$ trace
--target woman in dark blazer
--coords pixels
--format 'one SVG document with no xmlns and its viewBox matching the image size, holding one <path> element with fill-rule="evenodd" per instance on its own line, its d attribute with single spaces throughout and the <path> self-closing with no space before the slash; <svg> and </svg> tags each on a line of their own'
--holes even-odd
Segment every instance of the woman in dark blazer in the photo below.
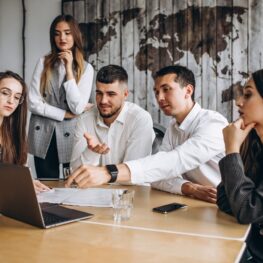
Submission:
<svg viewBox="0 0 263 263">
<path fill-rule="evenodd" d="M 240 117 L 237 121 L 226 127 L 223 131 L 226 150 L 226 156 L 221 160 L 219 164 L 222 177 L 222 182 L 218 185 L 217 202 L 218 207 L 225 212 L 234 215 L 240 224 L 252 224 L 251 231 L 247 241 L 247 246 L 248 250 L 253 257 L 253 262 L 263 262 L 263 69 L 253 73 L 242 90 L 242 95 L 237 99 L 236 103 L 239 109 Z"/>
</svg>

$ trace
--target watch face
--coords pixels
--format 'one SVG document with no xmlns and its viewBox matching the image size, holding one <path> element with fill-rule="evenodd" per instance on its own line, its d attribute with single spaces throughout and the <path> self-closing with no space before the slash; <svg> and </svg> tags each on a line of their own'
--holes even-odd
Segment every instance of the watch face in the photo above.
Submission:
<svg viewBox="0 0 263 263">
<path fill-rule="evenodd" d="M 107 168 L 109 172 L 113 173 L 115 173 L 113 172 L 118 173 L 118 170 L 116 165 L 106 165 Z"/>
<path fill-rule="evenodd" d="M 118 170 L 116 165 L 106 165 L 106 167 L 111 177 L 111 180 L 110 178 L 109 183 L 112 183 L 116 181 L 117 180 Z"/>
</svg>

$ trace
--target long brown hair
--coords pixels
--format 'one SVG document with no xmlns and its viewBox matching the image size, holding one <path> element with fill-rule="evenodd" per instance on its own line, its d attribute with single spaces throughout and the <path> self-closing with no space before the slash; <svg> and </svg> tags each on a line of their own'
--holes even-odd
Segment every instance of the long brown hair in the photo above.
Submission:
<svg viewBox="0 0 263 263">
<path fill-rule="evenodd" d="M 0 72 L 0 83 L 4 79 L 8 78 L 12 78 L 18 81 L 22 86 L 22 95 L 24 99 L 23 103 L 18 105 L 15 111 L 9 116 L 4 118 L 1 126 L 0 131 L 2 142 L 3 153 L 2 154 L 2 161 L 5 163 L 12 163 L 21 165 L 25 165 L 27 160 L 27 138 L 26 133 L 27 111 L 27 88 L 26 84 L 22 78 L 17 74 L 11 71 L 4 72 Z"/>
<path fill-rule="evenodd" d="M 73 65 L 75 73 L 76 82 L 78 83 L 83 73 L 84 69 L 83 45 L 81 32 L 79 28 L 78 23 L 71 15 L 58 15 L 53 21 L 50 27 L 50 37 L 51 53 L 45 56 L 44 63 L 44 68 L 41 77 L 40 91 L 42 96 L 50 89 L 49 82 L 51 74 L 52 69 L 54 69 L 55 65 L 60 62 L 58 58 L 58 53 L 61 51 L 57 47 L 55 41 L 55 30 L 58 23 L 62 22 L 66 22 L 69 26 L 74 40 L 74 44 L 72 48 L 73 60 Z"/>
<path fill-rule="evenodd" d="M 261 169 L 263 169 L 262 163 L 263 151 L 262 144 L 259 137 L 256 132 L 255 129 L 252 129 L 246 138 L 241 147 L 240 153 L 244 164 L 244 169 L 246 174 L 250 173 L 253 177 L 259 174 Z M 263 69 L 262 69 L 252 73 L 252 78 L 254 81 L 256 87 L 261 97 L 263 98 Z M 257 183 L 259 179 L 259 177 L 254 177 L 253 179 L 255 183 Z"/>
</svg>

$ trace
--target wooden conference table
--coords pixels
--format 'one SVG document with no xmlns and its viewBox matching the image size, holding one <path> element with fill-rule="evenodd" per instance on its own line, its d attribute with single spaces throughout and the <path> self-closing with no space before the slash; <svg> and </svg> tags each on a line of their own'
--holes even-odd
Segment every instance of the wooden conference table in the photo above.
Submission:
<svg viewBox="0 0 263 263">
<path fill-rule="evenodd" d="M 140 186 L 117 186 L 118 188 L 135 189 L 135 199 L 133 212 L 131 220 L 115 223 L 112 218 L 112 208 L 77 207 L 79 209 L 96 215 L 91 219 L 46 230 L 39 229 L 0 215 L 0 262 L 106 262 L 216 262 L 238 262 L 245 247 L 245 240 L 249 229 L 248 225 L 239 225 L 234 218 L 219 211 L 216 206 L 208 203 L 151 189 L 150 187 Z M 188 207 L 165 215 L 151 212 L 152 207 L 172 202 L 186 203 Z"/>
</svg>

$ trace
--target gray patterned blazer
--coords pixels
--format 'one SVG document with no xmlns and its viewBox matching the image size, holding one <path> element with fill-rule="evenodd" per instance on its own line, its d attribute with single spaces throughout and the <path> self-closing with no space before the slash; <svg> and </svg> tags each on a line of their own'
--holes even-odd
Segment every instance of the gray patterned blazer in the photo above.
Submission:
<svg viewBox="0 0 263 263">
<path fill-rule="evenodd" d="M 44 159 L 47 153 L 53 133 L 55 132 L 56 136 L 57 145 L 59 162 L 64 163 L 70 162 L 71 155 L 72 151 L 73 143 L 74 132 L 76 124 L 76 118 L 60 121 L 53 120 L 45 117 L 34 114 L 32 114 L 30 119 L 28 139 L 29 143 L 29 152 L 33 155 Z M 57 87 L 58 79 L 58 71 L 52 70 L 52 77 L 50 83 L 51 87 L 50 92 L 46 92 L 46 94 L 44 94 L 44 98 L 47 103 L 51 105 L 67 111 L 71 111 L 70 110 L 67 103 L 66 97 L 66 93 L 63 85 L 65 80 L 63 82 L 60 88 Z"/>
</svg>

